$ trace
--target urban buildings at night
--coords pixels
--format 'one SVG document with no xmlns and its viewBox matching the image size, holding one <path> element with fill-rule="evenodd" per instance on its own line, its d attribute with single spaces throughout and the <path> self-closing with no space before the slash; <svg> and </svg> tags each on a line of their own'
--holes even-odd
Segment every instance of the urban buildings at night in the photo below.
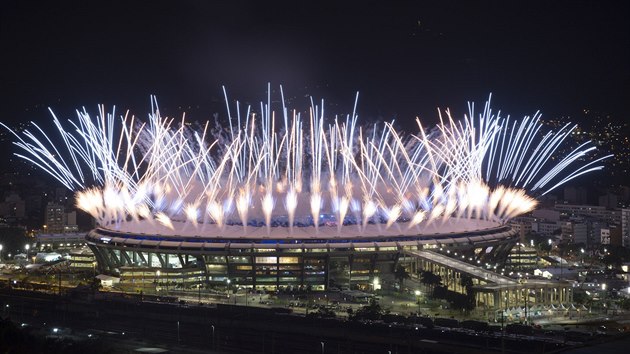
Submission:
<svg viewBox="0 0 630 354">
<path fill-rule="evenodd" d="M 615 2 L 439 3 L 286 3 L 169 1 L 73 3 L 62 0 L 38 4 L 9 0 L 0 13 L 0 43 L 4 49 L 0 69 L 0 157 L 0 352 L 65 353 L 171 352 L 176 353 L 472 353 L 620 352 L 630 344 L 630 127 L 628 123 L 630 43 L 626 7 Z"/>
</svg>

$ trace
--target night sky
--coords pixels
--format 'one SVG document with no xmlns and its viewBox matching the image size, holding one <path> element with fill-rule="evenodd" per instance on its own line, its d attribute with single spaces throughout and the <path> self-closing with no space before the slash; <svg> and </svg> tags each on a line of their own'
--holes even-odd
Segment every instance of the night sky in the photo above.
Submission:
<svg viewBox="0 0 630 354">
<path fill-rule="evenodd" d="M 37 1 L 4 0 L 0 12 L 0 86 L 1 90 L 0 121 L 13 123 L 25 120 L 49 120 L 48 106 L 68 118 L 80 106 L 97 113 L 97 104 L 115 105 L 144 117 L 150 108 L 148 95 L 157 94 L 163 113 L 179 117 L 184 110 L 191 119 L 208 120 L 214 112 L 224 113 L 221 85 L 226 86 L 231 98 L 255 104 L 266 97 L 267 81 L 275 88 L 282 83 L 293 107 L 304 109 L 309 105 L 308 95 L 326 99 L 329 113 L 346 113 L 352 108 L 355 92 L 360 91 L 358 113 L 367 120 L 397 118 L 403 125 L 420 115 L 423 120 L 436 120 L 436 107 L 450 107 L 457 115 L 465 113 L 467 100 L 482 103 L 491 91 L 495 107 L 516 116 L 542 111 L 544 117 L 575 115 L 584 108 L 610 113 L 615 119 L 626 120 L 630 98 L 630 31 L 629 10 L 617 1 L 426 2 L 421 5 L 403 2 L 394 6 L 386 2 L 361 1 L 342 5 L 323 5 L 318 2 L 295 2 L 271 6 L 261 2 L 165 1 Z"/>
</svg>

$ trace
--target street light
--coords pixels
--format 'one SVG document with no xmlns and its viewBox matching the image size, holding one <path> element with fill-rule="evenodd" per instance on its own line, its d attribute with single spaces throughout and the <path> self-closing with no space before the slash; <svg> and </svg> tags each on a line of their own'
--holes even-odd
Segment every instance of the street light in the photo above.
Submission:
<svg viewBox="0 0 630 354">
<path fill-rule="evenodd" d="M 606 308 L 606 290 L 607 286 L 604 282 L 601 286 L 602 292 L 602 299 L 604 303 L 604 307 Z"/>
<path fill-rule="evenodd" d="M 212 331 L 212 349 L 216 348 L 215 347 L 215 326 L 213 325 L 211 325 Z"/>
<path fill-rule="evenodd" d="M 31 263 L 29 257 L 29 250 L 30 246 L 31 245 L 27 244 L 25 245 L 26 257 L 26 258 L 29 264 Z"/>
<path fill-rule="evenodd" d="M 229 300 L 230 294 L 230 292 L 229 294 L 231 280 L 229 279 L 226 280 L 227 285 L 226 288 L 227 297 Z"/>
<path fill-rule="evenodd" d="M 2 260 L 2 252 L 3 246 L 4 245 L 0 244 L 0 263 Z"/>
<path fill-rule="evenodd" d="M 201 288 L 203 284 L 203 278 L 198 285 L 198 302 L 200 306 L 201 304 Z"/>
<path fill-rule="evenodd" d="M 381 286 L 380 287 L 380 282 L 378 277 L 374 277 L 372 285 L 373 285 L 373 291 L 380 290 Z"/>
<path fill-rule="evenodd" d="M 415 290 L 414 293 L 416 297 L 416 302 L 419 306 L 420 305 L 420 301 L 419 298 L 421 294 L 421 291 L 419 290 Z"/>
</svg>

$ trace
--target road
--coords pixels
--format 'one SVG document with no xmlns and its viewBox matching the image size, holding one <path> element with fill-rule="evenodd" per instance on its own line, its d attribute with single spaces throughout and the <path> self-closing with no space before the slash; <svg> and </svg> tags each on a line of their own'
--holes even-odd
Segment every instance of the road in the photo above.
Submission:
<svg viewBox="0 0 630 354">
<path fill-rule="evenodd" d="M 480 354 L 500 351 L 502 340 L 508 344 L 512 353 L 536 353 L 562 346 L 559 341 L 540 338 L 477 333 L 466 330 L 442 328 L 428 329 L 418 325 L 388 324 L 381 322 L 365 323 L 323 319 L 277 313 L 271 309 L 226 305 L 219 305 L 215 307 L 145 302 L 140 302 L 136 299 L 96 300 L 89 301 L 83 298 L 60 298 L 56 296 L 14 290 L 0 292 L 0 303 L 10 305 L 4 316 L 9 316 L 19 322 L 46 328 L 71 328 L 78 332 L 89 330 L 106 333 L 113 343 L 117 343 L 122 347 L 156 345 L 177 348 L 176 352 L 207 350 L 230 351 L 258 353 L 321 353 L 322 342 L 327 353 L 345 352 L 380 353 L 394 352 L 461 353 Z"/>
</svg>

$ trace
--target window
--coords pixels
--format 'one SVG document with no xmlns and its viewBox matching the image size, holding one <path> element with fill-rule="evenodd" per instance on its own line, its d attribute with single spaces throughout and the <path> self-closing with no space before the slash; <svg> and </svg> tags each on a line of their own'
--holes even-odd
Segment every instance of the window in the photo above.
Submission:
<svg viewBox="0 0 630 354">
<path fill-rule="evenodd" d="M 256 263 L 263 264 L 276 264 L 278 259 L 278 257 L 256 257 Z"/>
</svg>

